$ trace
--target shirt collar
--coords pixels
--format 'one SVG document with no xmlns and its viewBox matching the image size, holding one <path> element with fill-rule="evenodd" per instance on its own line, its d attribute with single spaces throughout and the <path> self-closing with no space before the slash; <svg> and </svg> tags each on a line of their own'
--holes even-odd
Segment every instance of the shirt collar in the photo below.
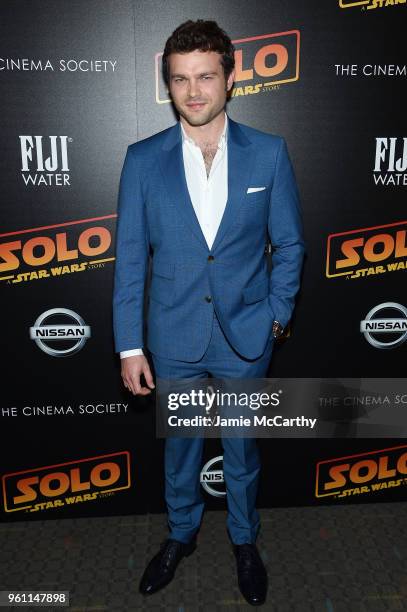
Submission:
<svg viewBox="0 0 407 612">
<path fill-rule="evenodd" d="M 227 138 L 228 118 L 226 111 L 225 114 L 225 118 L 224 127 L 218 143 L 218 148 L 222 150 L 225 146 L 227 142 Z M 181 122 L 180 121 L 182 136 L 182 143 L 188 142 L 193 145 L 198 146 L 192 138 L 187 135 L 183 126 Z"/>
</svg>

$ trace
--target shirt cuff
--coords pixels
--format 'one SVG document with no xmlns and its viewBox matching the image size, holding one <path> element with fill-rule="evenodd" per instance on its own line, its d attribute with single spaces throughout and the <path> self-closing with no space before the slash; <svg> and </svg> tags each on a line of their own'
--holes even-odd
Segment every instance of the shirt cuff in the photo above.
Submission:
<svg viewBox="0 0 407 612">
<path fill-rule="evenodd" d="M 120 357 L 121 359 L 132 356 L 139 355 L 144 355 L 143 350 L 140 348 L 135 348 L 137 349 L 133 349 L 120 352 Z"/>
</svg>

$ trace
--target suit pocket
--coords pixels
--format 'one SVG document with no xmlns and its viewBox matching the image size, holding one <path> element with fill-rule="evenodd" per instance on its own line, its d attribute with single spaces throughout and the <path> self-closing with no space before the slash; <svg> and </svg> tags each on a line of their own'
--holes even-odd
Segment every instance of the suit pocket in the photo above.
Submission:
<svg viewBox="0 0 407 612">
<path fill-rule="evenodd" d="M 269 203 L 268 190 L 263 190 L 265 191 L 254 192 L 246 194 L 240 207 L 236 222 L 241 225 L 247 226 L 248 228 L 252 227 L 253 229 L 261 227 L 264 227 L 267 222 L 267 218 L 269 207 Z"/>
<path fill-rule="evenodd" d="M 174 299 L 174 279 L 175 275 L 174 264 L 168 263 L 163 261 L 159 262 L 154 262 L 153 260 L 151 282 L 149 293 L 150 298 L 166 306 L 172 306 Z"/>
<path fill-rule="evenodd" d="M 153 259 L 152 268 L 152 274 L 158 276 L 163 277 L 169 279 L 173 279 L 175 273 L 174 264 L 164 261 L 159 261 L 155 262 Z"/>
<path fill-rule="evenodd" d="M 260 301 L 264 299 L 268 296 L 269 290 L 269 278 L 265 277 L 260 281 L 256 281 L 243 289 L 243 299 L 246 304 L 251 304 Z"/>
<path fill-rule="evenodd" d="M 262 190 L 251 192 L 246 193 L 246 201 L 250 204 L 257 204 L 257 202 L 265 202 L 269 199 L 270 195 L 269 189 L 267 188 Z"/>
</svg>

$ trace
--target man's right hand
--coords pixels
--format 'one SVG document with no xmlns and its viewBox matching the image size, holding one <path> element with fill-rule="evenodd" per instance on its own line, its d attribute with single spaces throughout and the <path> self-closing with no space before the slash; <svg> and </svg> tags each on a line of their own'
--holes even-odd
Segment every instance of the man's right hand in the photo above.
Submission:
<svg viewBox="0 0 407 612">
<path fill-rule="evenodd" d="M 135 395 L 147 395 L 151 393 L 151 390 L 155 388 L 153 379 L 147 358 L 143 355 L 136 355 L 121 359 L 121 374 L 125 387 Z M 141 386 L 140 375 L 143 374 L 148 387 Z"/>
</svg>

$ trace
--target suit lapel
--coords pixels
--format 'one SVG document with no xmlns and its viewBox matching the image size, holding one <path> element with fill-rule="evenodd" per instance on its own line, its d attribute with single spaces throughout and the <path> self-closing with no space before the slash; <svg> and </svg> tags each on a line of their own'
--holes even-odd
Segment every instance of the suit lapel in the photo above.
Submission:
<svg viewBox="0 0 407 612">
<path fill-rule="evenodd" d="M 228 115 L 228 128 L 227 132 L 228 152 L 228 197 L 223 216 L 220 224 L 211 250 L 213 251 L 217 248 L 236 218 L 239 208 L 245 199 L 254 161 L 254 157 L 253 146 L 240 128 L 238 123 L 234 121 Z"/>
<path fill-rule="evenodd" d="M 182 150 L 182 142 L 181 129 L 179 121 L 170 131 L 166 140 L 159 154 L 159 160 L 161 171 L 165 181 L 170 198 L 174 200 L 178 210 L 189 227 L 195 236 L 207 250 L 209 250 L 191 201 L 186 181 Z"/>
<path fill-rule="evenodd" d="M 228 117 L 227 141 L 228 145 L 228 197 L 224 212 L 211 251 L 217 248 L 235 219 L 239 208 L 245 199 L 254 161 L 253 146 L 240 128 L 238 123 Z M 182 141 L 181 128 L 179 122 L 170 129 L 159 154 L 159 163 L 170 199 L 174 200 L 181 215 L 199 242 L 209 251 L 208 246 L 195 213 L 188 189 L 185 174 L 182 150 Z"/>
</svg>

